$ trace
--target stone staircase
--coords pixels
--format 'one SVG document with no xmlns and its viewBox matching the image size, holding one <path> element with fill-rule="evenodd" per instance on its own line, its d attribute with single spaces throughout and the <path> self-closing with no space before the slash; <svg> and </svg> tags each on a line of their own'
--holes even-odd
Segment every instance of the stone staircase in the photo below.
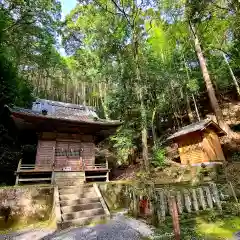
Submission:
<svg viewBox="0 0 240 240">
<path fill-rule="evenodd" d="M 109 212 L 106 205 L 96 184 L 81 184 L 70 186 L 65 185 L 61 184 L 62 185 L 58 185 L 59 199 L 59 203 L 61 214 L 61 228 L 64 228 L 76 225 L 87 225 L 94 222 L 95 223 L 105 219 L 109 216 Z"/>
</svg>

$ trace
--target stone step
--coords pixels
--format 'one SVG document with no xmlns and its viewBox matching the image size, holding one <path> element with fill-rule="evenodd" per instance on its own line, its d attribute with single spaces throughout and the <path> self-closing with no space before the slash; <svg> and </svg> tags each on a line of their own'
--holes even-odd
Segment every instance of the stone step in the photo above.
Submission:
<svg viewBox="0 0 240 240">
<path fill-rule="evenodd" d="M 60 188 L 59 190 L 59 194 L 62 195 L 67 194 L 78 193 L 89 192 L 94 191 L 94 188 L 91 186 L 87 187 L 81 186 L 77 187 L 72 187 L 68 188 L 70 187 Z"/>
<path fill-rule="evenodd" d="M 68 206 L 74 206 L 83 204 L 87 204 L 100 202 L 99 198 L 95 197 L 93 198 L 84 198 L 72 200 L 62 200 L 60 201 L 60 205 L 61 207 Z"/>
<path fill-rule="evenodd" d="M 62 229 L 74 226 L 79 226 L 88 225 L 92 223 L 95 223 L 99 221 L 105 220 L 107 218 L 105 214 L 104 216 L 103 214 L 101 215 L 97 215 L 89 217 L 73 219 L 74 220 L 71 220 L 65 221 L 59 224 L 62 226 L 60 226 Z"/>
<path fill-rule="evenodd" d="M 62 217 L 63 221 L 66 221 L 74 219 L 89 217 L 97 215 L 101 215 L 104 214 L 104 210 L 101 206 L 101 208 L 92 209 L 80 211 L 70 213 L 62 214 Z"/>
<path fill-rule="evenodd" d="M 68 188 L 66 189 L 77 188 L 81 188 L 79 187 L 84 188 L 94 187 L 93 186 L 93 184 L 88 184 L 90 183 L 86 184 L 82 183 L 83 184 L 73 185 L 58 185 L 58 188 L 60 189 L 64 189 Z"/>
<path fill-rule="evenodd" d="M 55 184 L 59 186 L 59 188 L 63 187 L 74 186 L 84 185 L 84 181 L 80 180 L 82 181 L 78 180 L 71 180 L 67 179 L 65 180 L 55 180 Z"/>
<path fill-rule="evenodd" d="M 79 193 L 71 194 L 61 194 L 59 195 L 60 199 L 60 201 L 65 200 L 75 200 L 83 198 L 93 198 L 97 197 L 97 195 L 95 191 L 92 191 L 88 192 Z"/>
<path fill-rule="evenodd" d="M 91 203 L 83 204 L 72 206 L 62 206 L 61 209 L 62 213 L 64 214 L 80 211 L 94 209 L 101 208 L 102 206 L 100 202 L 94 202 L 96 203 Z"/>
</svg>

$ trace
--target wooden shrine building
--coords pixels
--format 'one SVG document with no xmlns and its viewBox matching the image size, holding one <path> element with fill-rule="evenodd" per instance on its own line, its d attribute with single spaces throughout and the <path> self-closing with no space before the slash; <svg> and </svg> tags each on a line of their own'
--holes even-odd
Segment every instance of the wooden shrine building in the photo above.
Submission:
<svg viewBox="0 0 240 240">
<path fill-rule="evenodd" d="M 31 129 L 36 132 L 38 136 L 38 140 L 35 163 L 30 165 L 26 160 L 20 160 L 16 174 L 16 184 L 23 182 L 39 181 L 57 183 L 57 181 L 67 181 L 73 179 L 83 182 L 89 179 L 94 180 L 100 179 L 108 181 L 109 168 L 107 161 L 99 163 L 95 163 L 95 144 L 99 142 L 115 132 L 116 128 L 121 125 L 120 121 L 113 121 L 100 119 L 92 108 L 85 106 L 54 101 L 39 99 L 32 104 L 32 109 L 15 108 L 9 109 L 16 126 L 19 129 Z"/>
<path fill-rule="evenodd" d="M 212 164 L 218 164 L 226 160 L 225 159 L 221 146 L 220 142 L 219 137 L 226 134 L 216 123 L 210 120 L 203 120 L 198 122 L 197 122 L 184 127 L 169 137 L 168 140 L 171 140 L 177 143 L 180 156 L 181 164 L 185 165 L 198 166 L 204 163 L 205 165 Z"/>
</svg>

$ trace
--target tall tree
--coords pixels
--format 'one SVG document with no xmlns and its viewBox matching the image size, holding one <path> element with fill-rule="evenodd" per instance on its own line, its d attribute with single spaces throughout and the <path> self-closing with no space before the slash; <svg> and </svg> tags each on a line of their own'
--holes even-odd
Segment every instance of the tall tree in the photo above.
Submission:
<svg viewBox="0 0 240 240">
<path fill-rule="evenodd" d="M 208 5 L 204 2 L 206 1 L 200 1 L 196 3 L 195 1 L 188 1 L 187 8 L 188 6 L 188 14 L 187 18 L 188 18 L 190 30 L 192 33 L 195 48 L 198 58 L 202 72 L 203 77 L 211 104 L 211 105 L 216 116 L 216 118 L 220 126 L 221 127 L 225 130 L 227 134 L 231 135 L 231 131 L 229 127 L 225 122 L 223 118 L 223 115 L 218 102 L 212 82 L 210 78 L 210 75 L 207 66 L 206 60 L 203 54 L 198 35 L 195 25 L 203 20 L 204 15 L 205 17 L 207 7 Z"/>
</svg>

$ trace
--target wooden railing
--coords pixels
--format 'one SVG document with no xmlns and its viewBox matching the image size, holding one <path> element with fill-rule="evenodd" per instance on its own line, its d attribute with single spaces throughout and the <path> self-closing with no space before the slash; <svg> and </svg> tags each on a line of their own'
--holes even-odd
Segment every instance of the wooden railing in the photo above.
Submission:
<svg viewBox="0 0 240 240">
<path fill-rule="evenodd" d="M 92 165 L 84 164 L 84 169 L 97 169 L 95 170 L 100 169 L 108 169 L 108 161 L 105 162 L 107 163 L 96 164 Z"/>
<path fill-rule="evenodd" d="M 84 163 L 84 161 L 83 160 L 83 165 L 75 166 L 67 166 L 66 165 L 66 170 L 59 168 L 54 167 L 52 164 L 22 164 L 22 160 L 20 160 L 18 165 L 17 172 L 30 171 L 28 172 L 35 171 L 54 171 L 54 170 L 59 171 L 75 171 L 94 170 L 107 170 L 108 168 L 108 161 L 105 162 L 107 163 L 95 164 L 93 165 Z M 67 170 L 68 169 L 69 167 L 69 170 Z"/>
</svg>

